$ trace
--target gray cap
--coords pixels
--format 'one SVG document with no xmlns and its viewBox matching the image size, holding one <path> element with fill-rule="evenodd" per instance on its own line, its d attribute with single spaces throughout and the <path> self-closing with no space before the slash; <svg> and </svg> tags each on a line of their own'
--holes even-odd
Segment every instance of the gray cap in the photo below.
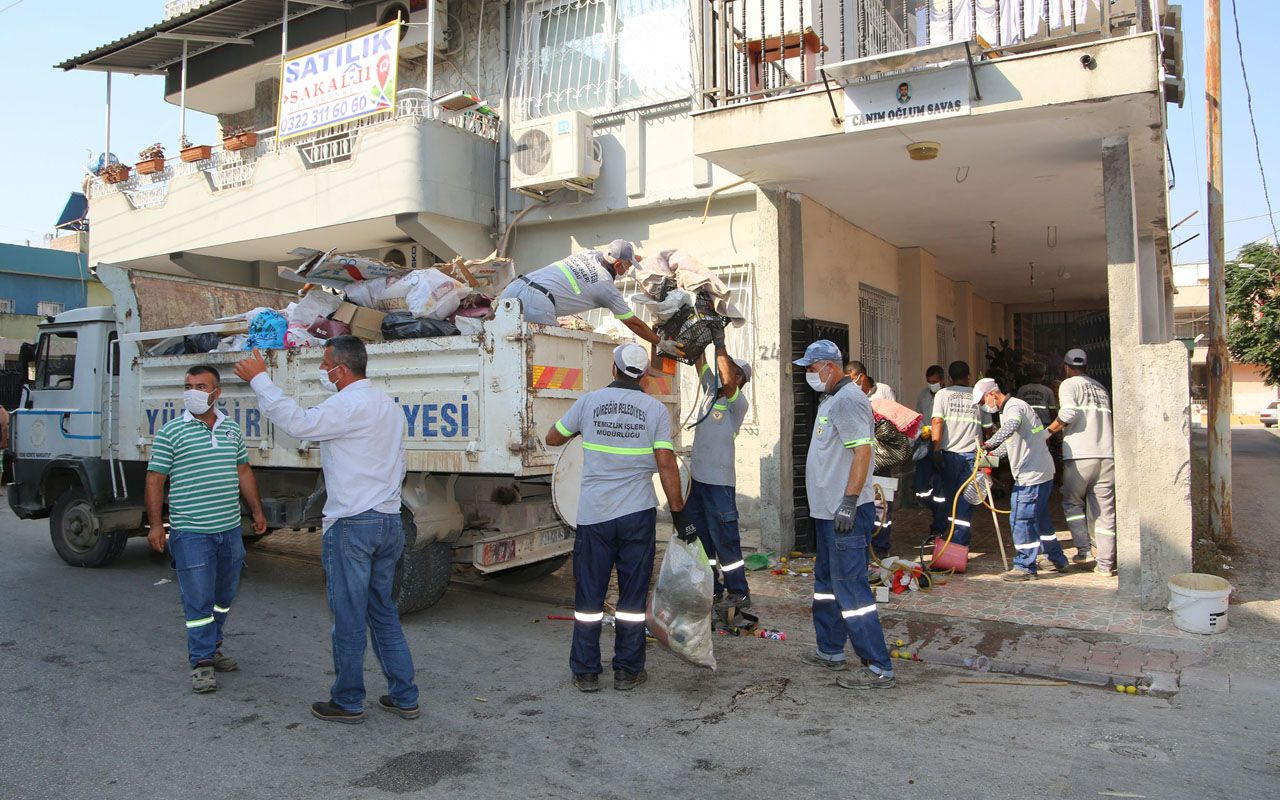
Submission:
<svg viewBox="0 0 1280 800">
<path fill-rule="evenodd" d="M 635 248 L 633 243 L 626 240 L 618 239 L 612 241 L 605 252 L 605 258 L 610 264 L 620 261 L 635 262 Z"/>
<path fill-rule="evenodd" d="M 1064 358 L 1064 364 L 1075 367 L 1087 366 L 1087 354 L 1083 349 L 1076 348 L 1068 351 Z"/>
<path fill-rule="evenodd" d="M 743 359 L 735 359 L 732 360 L 743 373 L 744 377 L 744 384 L 750 381 L 752 377 L 753 371 L 751 364 Z"/>
</svg>

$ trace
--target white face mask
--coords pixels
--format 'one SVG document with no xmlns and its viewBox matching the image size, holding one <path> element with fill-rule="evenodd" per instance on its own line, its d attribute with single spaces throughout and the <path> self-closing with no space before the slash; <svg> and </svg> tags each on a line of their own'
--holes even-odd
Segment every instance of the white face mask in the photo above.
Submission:
<svg viewBox="0 0 1280 800">
<path fill-rule="evenodd" d="M 990 414 L 994 414 L 999 412 L 999 406 L 984 405 L 983 406 L 983 410 Z"/>
<path fill-rule="evenodd" d="M 338 387 L 330 378 L 330 374 L 336 367 L 326 370 L 322 367 L 320 369 L 320 383 L 328 392 L 338 392 Z"/>
<path fill-rule="evenodd" d="M 943 386 L 939 383 L 929 383 L 928 386 L 931 392 L 935 393 L 939 391 Z"/>
<path fill-rule="evenodd" d="M 806 372 L 806 381 L 810 388 L 816 392 L 826 392 L 826 382 L 821 376 L 821 371 L 817 372 Z"/>
<path fill-rule="evenodd" d="M 190 389 L 183 392 L 183 400 L 186 410 L 192 414 L 198 416 L 208 412 L 211 406 L 210 397 L 210 393 L 199 390 Z"/>
</svg>

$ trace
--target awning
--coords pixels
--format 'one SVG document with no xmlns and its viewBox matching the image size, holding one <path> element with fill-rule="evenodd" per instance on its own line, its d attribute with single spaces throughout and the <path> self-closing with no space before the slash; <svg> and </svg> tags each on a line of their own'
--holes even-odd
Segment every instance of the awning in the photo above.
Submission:
<svg viewBox="0 0 1280 800">
<path fill-rule="evenodd" d="M 138 74 L 163 74 L 168 66 L 180 62 L 185 42 L 190 56 L 228 44 L 252 44 L 250 36 L 281 24 L 283 0 L 210 0 L 207 4 L 56 65 L 63 70 L 77 69 Z M 348 9 L 349 3 L 338 0 L 289 0 L 298 10 L 288 13 L 291 21 L 326 7 Z"/>
</svg>

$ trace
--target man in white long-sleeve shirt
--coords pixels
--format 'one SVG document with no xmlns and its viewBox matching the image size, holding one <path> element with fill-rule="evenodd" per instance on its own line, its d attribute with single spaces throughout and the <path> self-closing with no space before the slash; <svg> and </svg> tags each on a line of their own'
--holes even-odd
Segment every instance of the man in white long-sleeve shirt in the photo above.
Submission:
<svg viewBox="0 0 1280 800">
<path fill-rule="evenodd" d="M 391 594 L 395 570 L 406 542 L 401 521 L 401 487 L 405 473 L 403 410 L 366 378 L 367 354 L 363 342 L 354 336 L 338 336 L 326 343 L 318 377 L 321 384 L 334 394 L 317 407 L 304 410 L 271 381 L 258 351 L 235 366 L 237 376 L 248 382 L 258 396 L 260 411 L 288 436 L 319 443 L 327 497 L 323 512 L 323 556 L 330 607 L 335 621 L 331 630 L 335 678 L 328 701 L 313 703 L 312 714 L 325 721 L 356 723 L 364 721 L 363 661 L 368 629 L 390 690 L 378 700 L 381 708 L 409 720 L 420 715 L 412 660 Z"/>
</svg>

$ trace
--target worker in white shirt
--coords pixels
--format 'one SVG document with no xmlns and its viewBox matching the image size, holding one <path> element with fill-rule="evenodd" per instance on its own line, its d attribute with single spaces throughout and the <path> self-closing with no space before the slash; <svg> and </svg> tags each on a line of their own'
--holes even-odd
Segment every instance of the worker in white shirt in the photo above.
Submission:
<svg viewBox="0 0 1280 800">
<path fill-rule="evenodd" d="M 896 395 L 889 385 L 877 382 L 869 375 L 865 366 L 862 362 L 855 360 L 849 360 L 845 365 L 844 374 L 867 395 L 869 400 L 886 399 L 896 402 Z"/>
<path fill-rule="evenodd" d="M 329 722 L 356 723 L 364 721 L 364 656 L 367 640 L 371 638 L 390 691 L 377 701 L 382 709 L 408 720 L 420 716 L 413 662 L 391 594 L 396 568 L 406 543 L 401 520 L 401 487 L 405 476 L 404 411 L 366 378 L 367 354 L 363 341 L 346 334 L 326 341 L 317 379 L 332 395 L 315 408 L 303 409 L 270 380 L 264 360 L 257 350 L 236 365 L 235 373 L 255 391 L 261 412 L 281 431 L 294 439 L 318 442 L 327 495 L 323 513 L 323 560 L 333 624 L 331 631 L 335 677 L 329 700 L 312 704 L 312 715 Z"/>
<path fill-rule="evenodd" d="M 976 453 L 984 428 L 990 425 L 991 416 L 973 403 L 969 364 L 963 361 L 953 361 L 948 368 L 950 385 L 936 394 L 931 415 L 932 460 L 935 473 L 940 476 L 943 501 L 935 506 L 931 532 L 939 537 L 946 536 L 949 529 L 954 528 L 951 543 L 967 548 L 970 542 L 971 519 L 974 507 L 966 501 L 960 490 L 974 471 Z M 954 504 L 956 514 L 950 515 Z"/>
<path fill-rule="evenodd" d="M 940 473 L 934 469 L 933 459 L 928 455 L 929 441 L 922 442 L 924 449 L 924 456 L 915 460 L 914 486 L 916 497 L 921 506 L 931 510 L 942 503 L 942 490 L 938 482 Z M 926 372 L 926 387 L 919 392 L 915 406 L 915 410 L 922 415 L 926 426 L 931 422 L 934 397 L 943 387 L 945 375 L 942 365 L 931 365 Z"/>
<path fill-rule="evenodd" d="M 1046 369 L 1042 363 L 1033 363 L 1027 371 L 1028 382 L 1017 388 L 1014 396 L 1024 401 L 1037 413 L 1042 425 L 1048 426 L 1056 416 L 1058 408 L 1057 399 L 1052 389 L 1043 383 L 1046 373 Z"/>
<path fill-rule="evenodd" d="M 1087 564 L 1090 558 L 1090 521 L 1096 541 L 1096 573 L 1108 576 L 1115 575 L 1116 528 L 1112 407 L 1109 394 L 1103 385 L 1087 375 L 1087 354 L 1082 349 L 1071 349 L 1065 356 L 1063 368 L 1066 378 L 1059 387 L 1059 415 L 1047 428 L 1052 434 L 1063 432 L 1063 509 L 1077 551 L 1072 560 L 1078 564 Z"/>
</svg>

